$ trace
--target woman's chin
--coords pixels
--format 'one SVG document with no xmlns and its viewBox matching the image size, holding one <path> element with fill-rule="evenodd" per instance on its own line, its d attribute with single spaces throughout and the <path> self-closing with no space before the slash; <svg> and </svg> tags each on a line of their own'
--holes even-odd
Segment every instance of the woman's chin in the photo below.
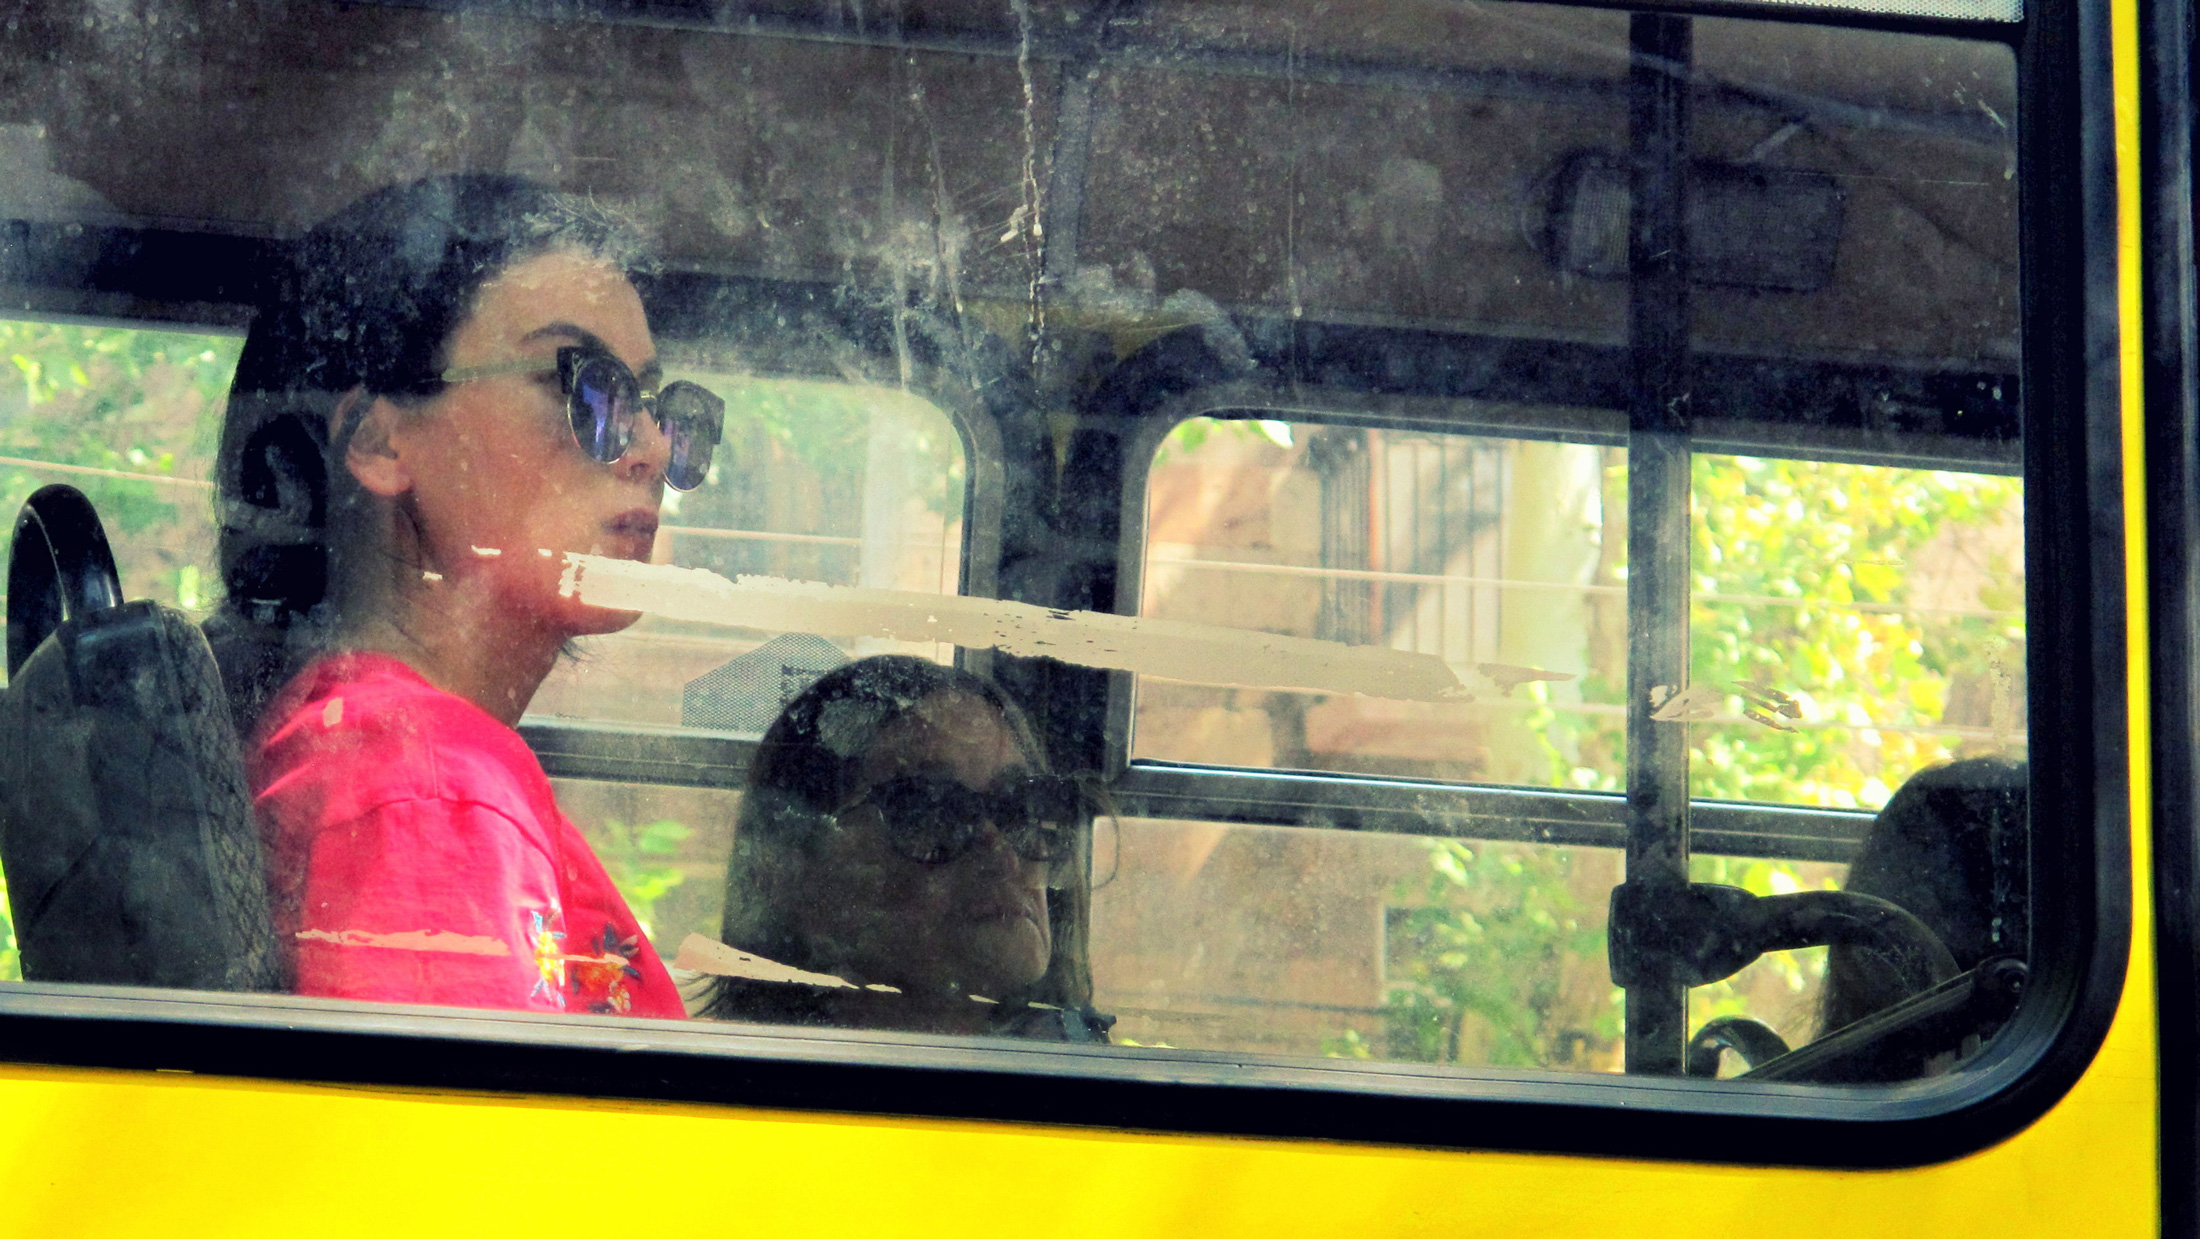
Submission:
<svg viewBox="0 0 2200 1239">
<path fill-rule="evenodd" d="M 969 974 L 984 980 L 969 987 L 969 991 L 989 997 L 1013 994 L 1035 983 L 1044 975 L 1049 962 L 1049 953 L 1043 935 L 1029 927 L 1005 926 L 997 932 L 982 934 L 971 953 Z"/>
<path fill-rule="evenodd" d="M 642 612 L 610 609 L 576 604 L 573 608 L 569 627 L 573 636 L 592 636 L 612 634 L 630 628 L 644 616 Z"/>
</svg>

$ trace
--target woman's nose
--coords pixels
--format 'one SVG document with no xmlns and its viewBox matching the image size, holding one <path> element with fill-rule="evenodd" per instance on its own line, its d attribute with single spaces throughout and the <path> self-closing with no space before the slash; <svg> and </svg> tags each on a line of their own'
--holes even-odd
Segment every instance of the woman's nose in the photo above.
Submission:
<svg viewBox="0 0 2200 1239">
<path fill-rule="evenodd" d="M 636 416 L 629 445 L 614 467 L 622 477 L 631 480 L 648 481 L 651 475 L 661 478 L 668 466 L 671 450 L 669 440 L 652 411 L 645 409 Z"/>
<path fill-rule="evenodd" d="M 989 817 L 981 820 L 979 831 L 972 845 L 972 856 L 985 862 L 1011 870 L 1021 863 L 1022 859 L 1015 849 L 1006 833 Z"/>
</svg>

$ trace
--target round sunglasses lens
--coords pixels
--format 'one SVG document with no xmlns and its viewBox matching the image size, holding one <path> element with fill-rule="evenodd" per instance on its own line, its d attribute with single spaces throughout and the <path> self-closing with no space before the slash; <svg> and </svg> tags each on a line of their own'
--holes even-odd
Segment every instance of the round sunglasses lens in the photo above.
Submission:
<svg viewBox="0 0 2200 1239">
<path fill-rule="evenodd" d="M 889 824 L 893 846 L 903 855 L 924 864 L 942 864 L 956 860 L 969 851 L 977 836 L 977 828 L 971 824 L 935 817 L 928 820 L 906 817 Z"/>
<path fill-rule="evenodd" d="M 966 846 L 952 806 L 946 802 L 948 790 L 931 779 L 896 779 L 872 789 L 867 798 L 882 818 L 891 846 L 902 855 L 923 864 L 939 864 L 955 859 Z"/>
<path fill-rule="evenodd" d="M 1023 836 L 1018 840 L 1019 850 L 1029 860 L 1055 862 L 1067 859 L 1073 854 L 1078 833 L 1090 818 L 1093 806 L 1086 790 L 1074 779 L 1056 776 L 1039 776 L 1029 780 L 1021 790 L 1025 807 Z"/>
<path fill-rule="evenodd" d="M 621 458 L 629 446 L 640 393 L 631 374 L 615 360 L 598 358 L 584 363 L 575 375 L 570 401 L 570 413 L 576 438 L 593 459 L 609 465 Z"/>
<path fill-rule="evenodd" d="M 716 398 L 701 387 L 684 382 L 669 385 L 657 397 L 658 420 L 670 448 L 666 474 L 667 484 L 677 491 L 691 491 L 707 481 L 712 456 L 719 434 L 720 407 Z"/>
<path fill-rule="evenodd" d="M 1026 824 L 1010 836 L 1012 845 L 1018 854 L 1028 861 L 1051 863 L 1067 859 L 1072 851 L 1072 836 L 1068 828 L 1053 822 L 1035 821 Z"/>
</svg>

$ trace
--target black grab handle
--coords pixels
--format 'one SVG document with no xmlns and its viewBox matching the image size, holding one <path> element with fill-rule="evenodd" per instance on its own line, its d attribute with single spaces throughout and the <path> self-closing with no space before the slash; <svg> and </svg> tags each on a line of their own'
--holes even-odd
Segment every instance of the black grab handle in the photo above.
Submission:
<svg viewBox="0 0 2200 1239">
<path fill-rule="evenodd" d="M 1632 880 L 1613 888 L 1608 920 L 1610 969 L 1616 984 L 1629 988 L 1662 976 L 1693 988 L 1729 977 L 1764 953 L 1835 944 L 1852 944 L 1869 951 L 1893 967 L 1910 993 L 1928 989 L 1958 974 L 1956 960 L 1932 929 L 1907 909 L 1882 898 L 1851 891 L 1805 891 L 1761 897 L 1739 887 L 1707 883 L 1662 886 Z"/>
<path fill-rule="evenodd" d="M 123 598 L 115 562 L 96 511 L 80 490 L 65 484 L 51 484 L 30 495 L 20 512 L 12 535 L 7 582 L 7 669 L 12 678 L 45 638 L 67 620 L 122 604 Z"/>
<path fill-rule="evenodd" d="M 1790 1047 L 1777 1032 L 1757 1020 L 1738 1016 L 1727 1016 L 1713 1019 L 1700 1028 L 1690 1040 L 1685 1053 L 1684 1075 L 1697 1078 L 1716 1078 L 1723 1052 L 1731 1049 L 1739 1054 L 1749 1070 L 1754 1069 L 1790 1052 Z"/>
</svg>

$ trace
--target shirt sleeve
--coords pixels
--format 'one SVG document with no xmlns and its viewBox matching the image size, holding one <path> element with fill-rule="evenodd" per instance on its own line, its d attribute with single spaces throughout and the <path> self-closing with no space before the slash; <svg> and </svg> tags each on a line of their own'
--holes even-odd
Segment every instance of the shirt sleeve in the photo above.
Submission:
<svg viewBox="0 0 2200 1239">
<path fill-rule="evenodd" d="M 307 845 L 296 935 L 296 993 L 372 1001 L 545 1011 L 566 1011 L 566 933 L 555 864 L 545 849 L 508 815 L 476 802 L 417 798 L 385 804 L 347 822 L 330 823 Z"/>
</svg>

